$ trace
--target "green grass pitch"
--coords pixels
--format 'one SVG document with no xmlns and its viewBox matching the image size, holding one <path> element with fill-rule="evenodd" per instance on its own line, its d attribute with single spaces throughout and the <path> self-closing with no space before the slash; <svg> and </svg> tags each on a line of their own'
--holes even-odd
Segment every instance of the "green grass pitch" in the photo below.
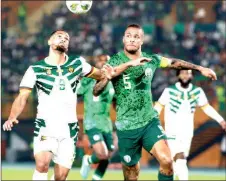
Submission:
<svg viewBox="0 0 226 181">
<path fill-rule="evenodd" d="M 2 171 L 2 180 L 30 180 L 32 179 L 33 169 L 23 168 L 19 169 L 15 168 L 4 168 L 3 166 Z M 207 172 L 208 173 L 190 173 L 190 175 L 189 179 L 192 180 L 225 180 L 225 175 L 223 174 L 211 174 Z M 107 170 L 107 171 L 103 179 L 104 180 L 123 180 L 122 170 Z M 139 180 L 157 180 L 157 170 L 155 171 L 154 172 L 151 168 L 150 171 L 146 169 L 140 172 Z M 77 169 L 72 169 L 70 172 L 67 180 L 82 180 L 81 176 L 79 174 L 79 170 Z M 49 172 L 49 179 L 53 173 L 53 169 L 52 168 Z M 93 171 L 91 171 L 88 180 L 91 180 Z"/>
</svg>

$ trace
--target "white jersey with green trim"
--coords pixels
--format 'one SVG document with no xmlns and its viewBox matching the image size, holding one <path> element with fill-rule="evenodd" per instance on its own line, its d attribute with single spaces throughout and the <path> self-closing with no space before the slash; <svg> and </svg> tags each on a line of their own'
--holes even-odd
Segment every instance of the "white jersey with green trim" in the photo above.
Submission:
<svg viewBox="0 0 226 181">
<path fill-rule="evenodd" d="M 204 92 L 201 87 L 194 86 L 194 85 L 190 83 L 187 89 L 182 87 L 178 81 L 176 84 L 169 87 L 165 89 L 158 101 L 161 105 L 165 106 L 164 118 L 165 120 L 165 130 L 168 137 L 173 137 L 177 136 L 184 137 L 191 137 L 193 136 L 194 126 L 194 114 L 196 107 L 201 107 L 209 103 Z"/>
<path fill-rule="evenodd" d="M 91 66 L 87 63 L 83 57 L 77 56 L 78 57 L 67 57 L 66 62 L 62 65 L 57 66 L 55 65 L 51 65 L 46 62 L 46 58 L 37 62 L 29 67 L 26 72 L 20 84 L 20 88 L 32 88 L 37 87 L 38 104 L 37 111 L 36 128 L 40 131 L 40 124 L 42 127 L 42 132 L 45 136 L 49 136 L 66 137 L 70 136 L 70 132 L 68 127 L 68 123 L 73 123 L 77 122 L 76 108 L 77 100 L 77 85 L 81 77 L 91 72 Z M 37 132 L 34 134 L 38 134 Z"/>
</svg>

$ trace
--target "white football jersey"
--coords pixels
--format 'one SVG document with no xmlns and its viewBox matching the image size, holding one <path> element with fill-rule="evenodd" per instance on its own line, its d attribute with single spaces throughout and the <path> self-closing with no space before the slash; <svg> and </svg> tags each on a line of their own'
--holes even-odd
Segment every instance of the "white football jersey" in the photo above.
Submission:
<svg viewBox="0 0 226 181">
<path fill-rule="evenodd" d="M 194 86 L 194 85 L 190 83 L 188 87 L 186 89 L 182 87 L 178 81 L 176 84 L 165 89 L 158 101 L 161 105 L 165 106 L 164 118 L 165 120 L 165 130 L 168 137 L 172 137 L 173 138 L 177 136 L 183 137 L 187 137 L 191 138 L 193 136 L 194 126 L 194 114 L 196 107 L 201 107 L 209 103 L 204 92 L 201 87 Z"/>
<path fill-rule="evenodd" d="M 39 61 L 28 68 L 20 84 L 20 88 L 31 88 L 36 87 L 37 89 L 38 101 L 36 125 L 35 132 L 36 137 L 41 128 L 43 135 L 47 136 L 66 137 L 70 136 L 70 131 L 74 131 L 67 126 L 71 123 L 77 123 L 77 117 L 76 113 L 77 95 L 76 93 L 77 89 L 77 85 L 81 77 L 91 72 L 91 65 L 87 63 L 83 57 L 67 57 L 67 61 L 62 65 L 57 66 L 46 63 L 46 59 Z M 74 127 L 75 124 L 70 124 Z"/>
</svg>

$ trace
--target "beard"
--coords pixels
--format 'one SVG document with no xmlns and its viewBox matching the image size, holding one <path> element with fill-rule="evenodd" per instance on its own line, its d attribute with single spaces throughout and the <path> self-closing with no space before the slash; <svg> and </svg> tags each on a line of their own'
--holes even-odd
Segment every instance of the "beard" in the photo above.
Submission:
<svg viewBox="0 0 226 181">
<path fill-rule="evenodd" d="M 55 45 L 53 48 L 53 49 L 58 51 L 62 53 L 68 52 L 67 51 L 67 49 L 63 46 L 59 45 Z"/>
<path fill-rule="evenodd" d="M 126 51 L 131 54 L 136 54 L 136 53 L 138 50 L 139 49 L 135 50 L 128 50 L 126 47 L 125 49 Z"/>
<path fill-rule="evenodd" d="M 187 88 L 189 84 L 190 84 L 192 80 L 190 79 L 185 82 L 181 79 L 180 78 L 178 79 L 180 83 L 183 88 Z"/>
</svg>

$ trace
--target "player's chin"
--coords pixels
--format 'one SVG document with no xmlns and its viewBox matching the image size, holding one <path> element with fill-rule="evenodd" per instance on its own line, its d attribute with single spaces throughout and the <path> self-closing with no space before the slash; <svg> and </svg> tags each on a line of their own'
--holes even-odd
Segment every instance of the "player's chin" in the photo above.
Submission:
<svg viewBox="0 0 226 181">
<path fill-rule="evenodd" d="M 132 54 L 136 53 L 138 50 L 137 48 L 133 47 L 128 47 L 127 46 L 126 51 Z"/>
<path fill-rule="evenodd" d="M 68 51 L 68 50 L 69 49 L 64 46 L 57 46 L 56 49 L 58 51 L 64 53 Z"/>
</svg>

